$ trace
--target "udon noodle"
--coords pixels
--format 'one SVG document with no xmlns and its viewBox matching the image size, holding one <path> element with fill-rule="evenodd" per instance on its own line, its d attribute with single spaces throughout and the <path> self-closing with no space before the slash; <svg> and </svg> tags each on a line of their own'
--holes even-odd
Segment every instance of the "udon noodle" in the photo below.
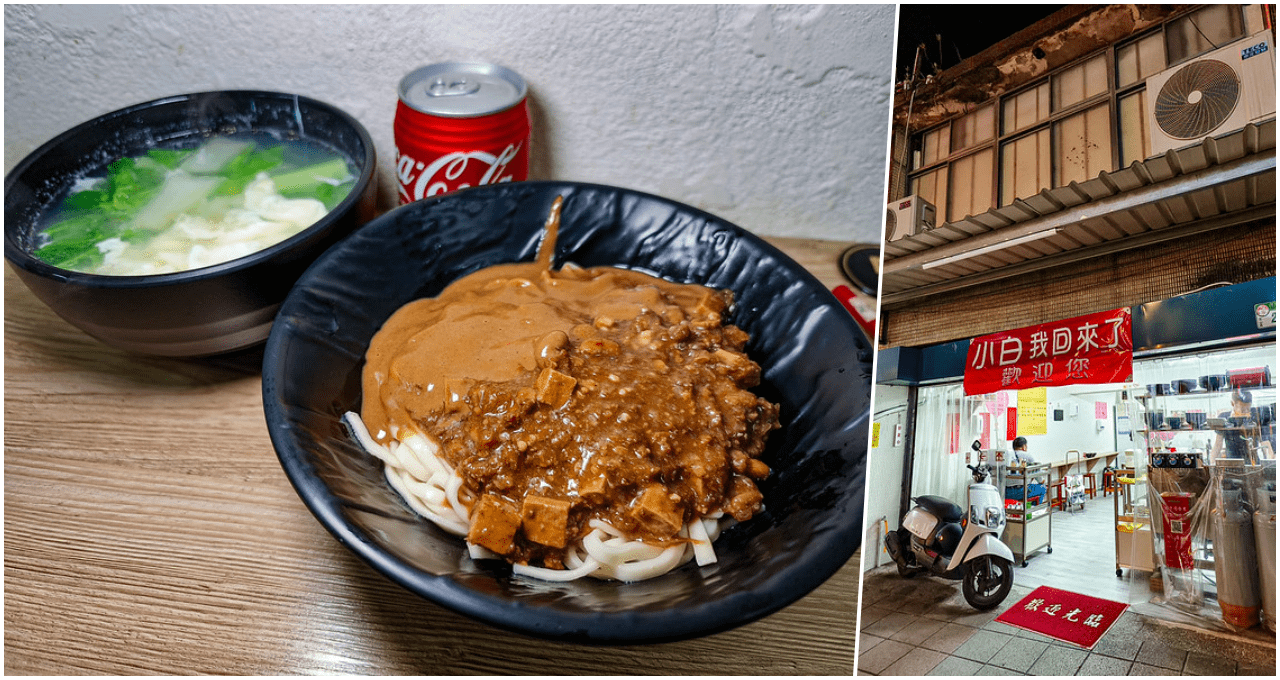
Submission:
<svg viewBox="0 0 1280 680">
<path fill-rule="evenodd" d="M 638 581 L 658 576 L 693 559 L 700 566 L 715 563 L 716 556 L 712 542 L 717 539 L 722 529 L 732 524 L 734 519 L 719 513 L 687 522 L 678 535 L 686 542 L 664 547 L 625 538 L 618 529 L 601 520 L 590 520 L 590 532 L 565 556 L 566 569 L 554 569 L 518 564 L 512 565 L 515 573 L 551 581 L 568 581 L 587 576 L 624 581 Z M 459 494 L 463 481 L 447 462 L 438 456 L 439 447 L 423 434 L 415 433 L 386 445 L 374 441 L 357 413 L 347 411 L 343 419 L 364 450 L 383 461 L 388 482 L 415 512 L 452 534 L 465 537 L 471 527 L 469 511 Z M 480 546 L 468 543 L 469 554 L 474 559 L 499 559 L 498 555 Z"/>
</svg>

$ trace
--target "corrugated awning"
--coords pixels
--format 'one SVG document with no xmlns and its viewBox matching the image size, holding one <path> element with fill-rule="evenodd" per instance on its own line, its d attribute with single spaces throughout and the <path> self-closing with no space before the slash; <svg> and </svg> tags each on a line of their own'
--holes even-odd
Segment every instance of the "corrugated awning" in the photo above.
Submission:
<svg viewBox="0 0 1280 680">
<path fill-rule="evenodd" d="M 1087 181 L 1050 189 L 984 213 L 941 225 L 931 231 L 885 243 L 882 259 L 882 302 L 893 304 L 1080 260 L 1276 215 L 1276 120 L 1272 118 L 1224 135 L 1170 151 Z"/>
</svg>

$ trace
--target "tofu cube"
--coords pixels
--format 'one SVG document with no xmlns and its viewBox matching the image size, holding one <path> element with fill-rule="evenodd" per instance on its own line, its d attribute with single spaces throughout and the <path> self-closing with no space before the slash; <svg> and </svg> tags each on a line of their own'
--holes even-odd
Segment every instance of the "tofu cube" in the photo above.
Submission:
<svg viewBox="0 0 1280 680">
<path fill-rule="evenodd" d="M 578 491 L 580 497 L 590 500 L 596 500 L 604 497 L 608 487 L 606 478 L 602 473 L 597 476 L 583 481 L 580 485 Z"/>
<path fill-rule="evenodd" d="M 683 514 L 681 509 L 679 496 L 672 494 L 663 486 L 655 484 L 647 487 L 627 514 L 635 521 L 658 538 L 669 538 L 675 536 L 683 525 Z"/>
<path fill-rule="evenodd" d="M 529 495 L 524 499 L 522 513 L 522 527 L 525 537 L 538 544 L 555 548 L 565 548 L 568 542 L 568 522 L 571 503 L 565 500 Z"/>
<path fill-rule="evenodd" d="M 559 408 L 569 401 L 577 382 L 575 378 L 553 368 L 548 367 L 543 369 L 537 378 L 535 386 L 537 394 L 537 400 L 555 409 Z"/>
<path fill-rule="evenodd" d="M 467 536 L 468 542 L 488 549 L 496 553 L 504 555 L 512 551 L 515 536 L 521 525 L 521 515 L 515 503 L 492 494 L 485 494 L 476 505 L 471 516 L 472 523 Z"/>
</svg>

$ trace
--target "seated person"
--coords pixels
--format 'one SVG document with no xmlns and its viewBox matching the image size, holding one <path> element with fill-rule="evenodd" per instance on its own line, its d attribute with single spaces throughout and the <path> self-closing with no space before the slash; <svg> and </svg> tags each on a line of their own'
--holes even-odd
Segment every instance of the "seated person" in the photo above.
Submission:
<svg viewBox="0 0 1280 680">
<path fill-rule="evenodd" d="M 1027 437 L 1019 436 L 1012 441 L 1012 452 L 1008 462 L 1011 467 L 1024 467 L 1028 465 L 1034 465 L 1036 461 L 1027 451 Z M 1029 497 L 1042 497 L 1047 491 L 1042 479 L 1036 478 L 1031 480 L 1030 487 L 1027 491 Z M 1023 493 L 1021 485 L 1007 485 L 1005 491 L 1005 499 L 1020 499 Z"/>
<path fill-rule="evenodd" d="M 1030 464 L 1035 464 L 1036 461 L 1027 453 L 1027 439 L 1022 436 L 1017 436 L 1012 443 L 1012 455 L 1010 459 L 1012 463 L 1020 466 L 1024 466 Z"/>
</svg>

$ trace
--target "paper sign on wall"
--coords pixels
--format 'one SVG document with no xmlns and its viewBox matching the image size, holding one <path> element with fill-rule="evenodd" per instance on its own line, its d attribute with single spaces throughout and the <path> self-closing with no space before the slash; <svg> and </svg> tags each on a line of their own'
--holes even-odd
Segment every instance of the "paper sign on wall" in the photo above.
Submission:
<svg viewBox="0 0 1280 680">
<path fill-rule="evenodd" d="M 1047 389 L 1042 387 L 1024 390 L 1019 393 L 1017 405 L 1020 435 L 1047 435 Z"/>
</svg>

